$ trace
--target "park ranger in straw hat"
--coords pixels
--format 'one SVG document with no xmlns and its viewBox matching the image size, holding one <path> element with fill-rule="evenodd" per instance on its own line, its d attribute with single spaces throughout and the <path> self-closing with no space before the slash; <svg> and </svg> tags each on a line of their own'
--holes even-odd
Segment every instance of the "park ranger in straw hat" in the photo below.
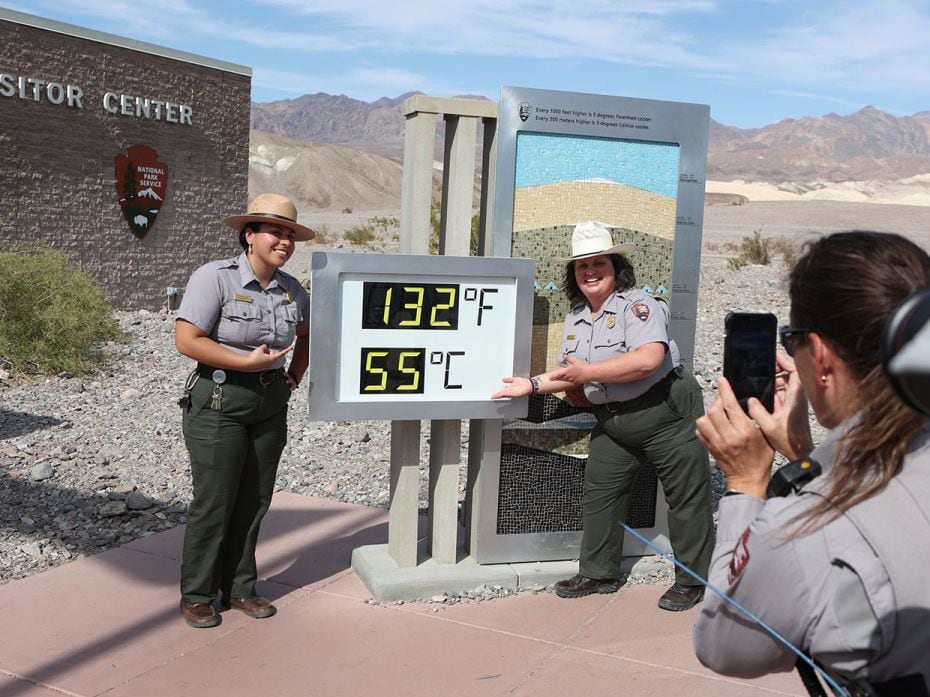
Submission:
<svg viewBox="0 0 930 697">
<path fill-rule="evenodd" d="M 287 402 L 307 369 L 309 357 L 309 296 L 298 280 L 281 269 L 294 253 L 296 242 L 313 239 L 314 231 L 298 223 L 296 207 L 286 196 L 265 193 L 252 200 L 245 214 L 228 216 L 224 223 L 238 231 L 242 254 L 206 264 L 195 270 L 188 283 L 176 320 L 176 346 L 180 352 L 198 362 L 188 378 L 182 405 L 183 432 L 191 463 L 193 493 L 184 541 L 181 576 L 181 612 L 190 627 L 213 627 L 221 621 L 212 603 L 219 597 L 222 608 L 239 610 L 254 618 L 267 618 L 277 611 L 270 601 L 257 593 L 255 547 L 261 521 L 270 504 L 279 460 L 287 440 Z"/>
</svg>

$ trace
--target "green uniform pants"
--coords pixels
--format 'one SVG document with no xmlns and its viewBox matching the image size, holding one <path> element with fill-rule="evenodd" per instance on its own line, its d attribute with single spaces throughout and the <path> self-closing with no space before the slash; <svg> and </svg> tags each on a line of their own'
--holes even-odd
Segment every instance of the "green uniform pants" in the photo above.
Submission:
<svg viewBox="0 0 930 697">
<path fill-rule="evenodd" d="M 241 385 L 223 384 L 220 409 L 213 409 L 211 403 L 216 384 L 201 377 L 190 391 L 188 408 L 183 417 L 183 431 L 191 463 L 193 494 L 184 541 L 180 587 L 183 599 L 189 602 L 212 602 L 220 590 L 225 597 L 250 597 L 254 595 L 257 576 L 255 549 L 261 521 L 270 506 L 279 460 L 287 439 L 287 407 L 290 391 L 285 381 L 280 379 L 266 386 L 258 384 Z"/>
<path fill-rule="evenodd" d="M 704 413 L 702 391 L 691 374 L 684 371 L 667 389 L 646 397 L 631 410 L 612 413 L 599 405 L 594 410 L 598 423 L 592 433 L 586 466 L 583 499 L 583 533 L 580 554 L 580 574 L 593 579 L 619 579 L 624 532 L 620 522 L 625 521 L 633 483 L 643 462 L 654 464 L 669 507 L 668 518 L 670 542 L 676 559 L 706 578 L 714 542 L 708 454 L 695 436 L 695 420 Z M 697 585 L 696 581 L 682 570 L 676 570 L 676 581 L 684 585 Z"/>
</svg>

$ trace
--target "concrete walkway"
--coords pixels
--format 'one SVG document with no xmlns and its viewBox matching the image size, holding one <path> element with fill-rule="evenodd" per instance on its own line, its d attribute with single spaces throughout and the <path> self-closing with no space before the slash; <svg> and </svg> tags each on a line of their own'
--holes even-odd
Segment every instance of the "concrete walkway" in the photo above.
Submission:
<svg viewBox="0 0 930 697">
<path fill-rule="evenodd" d="M 349 567 L 352 548 L 387 541 L 387 511 L 279 492 L 266 519 L 259 548 L 260 592 L 272 598 L 280 610 L 274 618 L 255 621 L 236 611 L 225 612 L 220 627 L 197 630 L 186 627 L 179 614 L 177 585 L 182 527 L 0 587 L 3 639 L 0 643 L 0 697 L 58 697 L 62 695 L 124 697 L 388 696 L 461 697 L 510 695 L 539 697 L 672 695 L 687 696 L 806 695 L 795 673 L 746 682 L 716 676 L 699 665 L 690 648 L 690 629 L 697 612 L 669 613 L 655 607 L 664 586 L 626 586 L 618 593 L 564 601 L 550 592 L 526 593 L 496 600 L 443 605 L 436 603 L 371 604 L 369 594 Z"/>
</svg>

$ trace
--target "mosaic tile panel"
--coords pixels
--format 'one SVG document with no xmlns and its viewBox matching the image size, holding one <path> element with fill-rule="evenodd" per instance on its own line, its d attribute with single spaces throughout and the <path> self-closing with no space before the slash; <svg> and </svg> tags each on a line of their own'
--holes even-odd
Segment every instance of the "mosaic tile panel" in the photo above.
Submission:
<svg viewBox="0 0 930 697">
<path fill-rule="evenodd" d="M 501 483 L 498 500 L 497 534 L 526 534 L 552 532 L 575 532 L 582 530 L 581 507 L 585 464 L 586 459 L 550 453 L 542 450 L 507 443 L 501 449 Z M 654 467 L 645 464 L 640 470 L 634 484 L 626 521 L 633 528 L 649 528 L 655 526 L 657 477 Z"/>
<path fill-rule="evenodd" d="M 531 372 L 535 374 L 547 371 L 560 359 L 561 335 L 564 318 L 569 311 L 569 303 L 561 289 L 566 262 L 562 261 L 570 255 L 570 241 L 573 225 L 561 225 L 542 229 L 513 232 L 512 256 L 533 258 L 536 263 L 536 271 L 533 316 L 533 343 L 531 347 Z M 614 243 L 634 243 L 638 250 L 629 256 L 635 268 L 638 285 L 654 295 L 671 302 L 671 281 L 673 241 L 626 229 L 613 231 Z"/>
<path fill-rule="evenodd" d="M 613 243 L 633 243 L 638 249 L 629 256 L 636 272 L 638 288 L 670 301 L 678 180 L 679 147 L 673 144 L 522 132 L 517 137 L 512 246 L 512 256 L 531 258 L 536 261 L 531 368 L 533 374 L 547 371 L 559 361 L 562 325 L 570 306 L 561 289 L 574 225 L 592 218 L 614 226 Z M 593 418 L 553 394 L 531 399 L 528 419 L 507 422 L 503 429 L 497 529 L 499 535 L 580 530 L 584 465 Z M 644 465 L 634 487 L 627 523 L 636 529 L 655 525 L 656 477 L 653 465 Z"/>
<path fill-rule="evenodd" d="M 678 144 L 574 135 L 521 131 L 517 137 L 515 189 L 551 183 L 592 179 L 622 183 L 669 197 L 677 197 L 679 150 Z"/>
<path fill-rule="evenodd" d="M 515 190 L 514 197 L 515 208 L 514 231 L 548 227 L 564 222 L 575 223 L 592 219 L 610 223 L 618 226 L 641 231 L 654 236 L 670 239 L 674 237 L 676 218 L 676 200 L 623 185 L 606 182 L 567 182 Z"/>
</svg>

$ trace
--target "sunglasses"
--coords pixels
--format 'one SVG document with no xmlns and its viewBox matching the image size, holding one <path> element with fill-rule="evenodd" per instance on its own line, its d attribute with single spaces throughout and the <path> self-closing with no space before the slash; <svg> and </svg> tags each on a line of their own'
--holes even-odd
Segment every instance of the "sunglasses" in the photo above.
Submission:
<svg viewBox="0 0 930 697">
<path fill-rule="evenodd" d="M 798 337 L 806 335 L 816 330 L 808 328 L 799 328 L 783 325 L 778 328 L 778 332 L 781 345 L 789 357 L 794 357 L 797 346 L 796 342 Z"/>
</svg>

